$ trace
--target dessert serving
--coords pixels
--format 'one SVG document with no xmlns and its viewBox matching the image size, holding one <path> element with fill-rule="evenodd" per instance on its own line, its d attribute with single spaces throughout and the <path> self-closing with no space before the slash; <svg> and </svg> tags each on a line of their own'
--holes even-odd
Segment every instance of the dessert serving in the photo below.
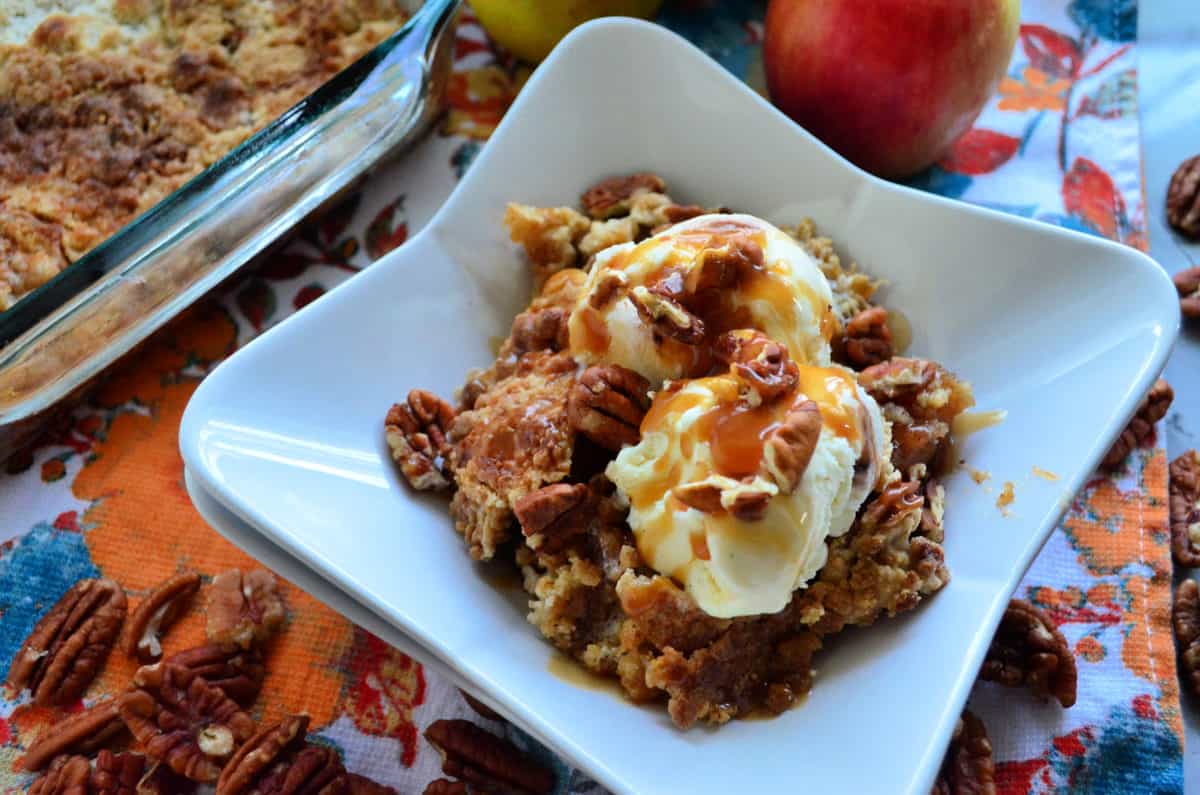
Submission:
<svg viewBox="0 0 1200 795">
<path fill-rule="evenodd" d="M 330 4 L 324 0 L 228 0 L 224 2 L 149 2 L 145 0 L 101 0 L 64 4 L 19 0 L 0 6 L 0 312 L 9 307 L 157 203 L 385 39 L 408 17 L 396 0 L 355 0 Z M 70 8 L 70 14 L 48 13 L 56 7 Z"/>
<path fill-rule="evenodd" d="M 935 362 L 896 355 L 900 324 L 873 300 L 879 283 L 842 260 L 810 220 L 784 229 L 750 215 L 674 202 L 659 176 L 643 173 L 603 180 L 582 194 L 582 210 L 508 205 L 504 223 L 530 259 L 535 298 L 516 318 L 491 367 L 468 375 L 453 404 L 417 388 L 385 416 L 385 439 L 410 486 L 450 493 L 450 513 L 473 558 L 495 565 L 516 562 L 530 597 L 528 618 L 552 644 L 598 675 L 614 677 L 633 701 L 665 700 L 675 724 L 718 723 L 759 711 L 778 713 L 795 704 L 812 685 L 814 654 L 839 631 L 911 609 L 950 579 L 942 551 L 944 491 L 936 479 L 952 459 L 952 421 L 974 403 L 970 386 Z"/>
</svg>

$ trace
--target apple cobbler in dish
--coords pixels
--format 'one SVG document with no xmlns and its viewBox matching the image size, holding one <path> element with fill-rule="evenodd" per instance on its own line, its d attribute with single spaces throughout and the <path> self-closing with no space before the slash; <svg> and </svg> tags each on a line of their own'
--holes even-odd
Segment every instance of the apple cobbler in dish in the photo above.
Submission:
<svg viewBox="0 0 1200 795">
<path fill-rule="evenodd" d="M 0 4 L 0 312 L 52 277 L 210 165 L 398 29 L 408 16 L 394 0 L 84 0 L 52 4 L 39 0 L 8 0 Z M 49 13 L 62 7 L 71 13 Z"/>
<path fill-rule="evenodd" d="M 582 210 L 509 205 L 504 222 L 531 262 L 536 296 L 518 316 L 491 367 L 469 374 L 453 405 L 419 388 L 387 412 L 386 442 L 412 488 L 447 491 L 454 524 L 475 560 L 515 560 L 530 596 L 528 619 L 557 647 L 597 674 L 614 677 L 635 701 L 664 700 L 678 727 L 789 707 L 812 686 L 812 658 L 831 634 L 912 608 L 949 581 L 943 553 L 943 490 L 935 477 L 951 454 L 950 425 L 974 401 L 970 387 L 935 362 L 896 356 L 886 309 L 871 303 L 878 283 L 842 261 L 810 221 L 782 229 L 750 215 L 675 203 L 655 175 L 639 174 L 602 181 L 582 195 Z"/>
</svg>

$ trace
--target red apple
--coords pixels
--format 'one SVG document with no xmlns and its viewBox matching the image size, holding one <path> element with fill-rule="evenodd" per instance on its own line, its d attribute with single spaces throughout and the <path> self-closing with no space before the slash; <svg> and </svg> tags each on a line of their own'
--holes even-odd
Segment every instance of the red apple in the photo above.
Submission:
<svg viewBox="0 0 1200 795">
<path fill-rule="evenodd" d="M 881 177 L 906 178 L 937 160 L 971 125 L 1003 76 L 1013 49 L 1019 26 L 1019 0 L 771 0 L 765 22 L 764 63 L 770 97 L 781 110 L 851 161 Z"/>
</svg>

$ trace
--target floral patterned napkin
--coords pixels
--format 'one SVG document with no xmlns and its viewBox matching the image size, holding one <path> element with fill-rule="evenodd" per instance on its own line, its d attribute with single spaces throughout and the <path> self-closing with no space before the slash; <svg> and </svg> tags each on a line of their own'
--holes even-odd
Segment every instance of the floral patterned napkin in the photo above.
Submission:
<svg viewBox="0 0 1200 795">
<path fill-rule="evenodd" d="M 38 618 L 78 579 L 102 575 L 121 582 L 135 601 L 175 571 L 192 568 L 206 575 L 255 564 L 204 524 L 184 492 L 176 435 L 183 407 L 203 376 L 238 347 L 397 246 L 439 206 L 487 139 L 529 72 L 496 52 L 468 14 L 459 28 L 449 113 L 437 133 L 406 157 L 381 169 L 337 210 L 303 228 L 278 254 L 187 312 L 133 356 L 38 447 L 0 476 L 0 674 Z M 1169 614 L 1171 568 L 1167 541 L 1166 460 L 1160 444 L 1137 449 L 1117 476 L 1095 478 L 1083 489 L 1017 592 L 1048 612 L 1072 645 L 1079 667 L 1079 701 L 1070 711 L 994 685 L 977 685 L 970 706 L 987 724 L 996 753 L 999 792 L 1182 792 L 1182 727 Z M 1136 105 L 1136 4 L 1131 0 L 1024 0 L 1021 34 L 1007 77 L 979 121 L 942 161 L 912 182 L 924 189 L 1146 248 Z M 318 740 L 339 750 L 348 768 L 412 794 L 440 776 L 441 758 L 422 733 L 437 719 L 465 719 L 507 739 L 557 776 L 559 792 L 601 792 L 600 788 L 507 723 L 480 716 L 451 685 L 291 585 L 284 587 L 291 620 L 271 649 L 258 719 L 305 710 Z M 737 75 L 761 87 L 760 44 L 765 3 L 668 2 L 659 21 L 691 39 Z M 14 764 L 57 714 L 9 694 L 0 701 L 0 783 L 5 791 L 23 789 L 31 779 Z M 136 666 L 116 652 L 84 701 L 125 688 Z M 168 635 L 168 651 L 194 645 L 204 634 L 199 615 L 192 612 Z"/>
</svg>

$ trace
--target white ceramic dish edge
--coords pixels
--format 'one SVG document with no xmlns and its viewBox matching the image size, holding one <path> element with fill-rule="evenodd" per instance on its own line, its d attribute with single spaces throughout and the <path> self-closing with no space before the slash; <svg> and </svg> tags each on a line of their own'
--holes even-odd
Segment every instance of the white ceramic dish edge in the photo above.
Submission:
<svg viewBox="0 0 1200 795">
<path fill-rule="evenodd" d="M 473 696 L 502 714 L 505 710 L 493 701 L 490 695 L 480 691 L 404 634 L 396 627 L 273 543 L 226 507 L 202 486 L 186 467 L 184 473 L 184 486 L 194 506 L 205 522 L 224 538 L 260 563 L 317 599 L 351 622 L 373 634 L 461 688 L 470 691 Z"/>
</svg>

